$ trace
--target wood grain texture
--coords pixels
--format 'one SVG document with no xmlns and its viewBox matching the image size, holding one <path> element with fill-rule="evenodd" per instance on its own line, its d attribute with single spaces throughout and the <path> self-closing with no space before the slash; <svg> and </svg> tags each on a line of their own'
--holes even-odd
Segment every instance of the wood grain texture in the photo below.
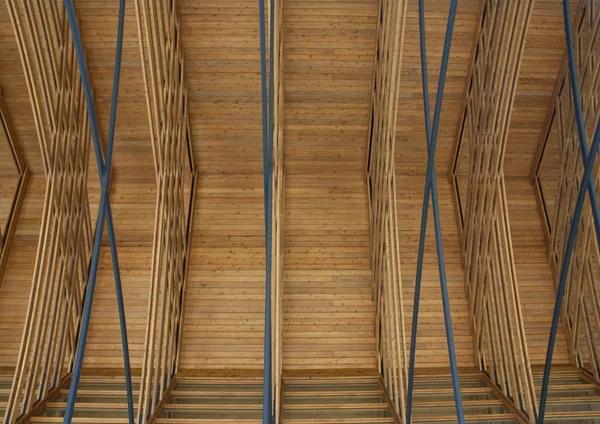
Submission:
<svg viewBox="0 0 600 424">
<path fill-rule="evenodd" d="M 369 225 L 367 191 L 364 180 L 374 48 L 378 9 L 378 1 L 314 1 L 300 2 L 288 0 L 284 2 L 285 139 L 284 162 L 286 175 L 285 198 L 284 242 L 285 246 L 283 320 L 284 342 L 283 353 L 284 369 L 335 368 L 375 368 L 374 305 L 371 296 L 371 276 L 369 256 Z"/>
<path fill-rule="evenodd" d="M 285 1 L 282 26 L 285 106 L 284 188 L 283 361 L 285 369 L 376 368 L 367 189 L 363 177 L 367 145 L 378 0 Z M 230 369 L 257 372 L 262 368 L 264 293 L 264 236 L 258 28 L 258 9 L 256 0 L 180 0 L 181 42 L 186 63 L 190 125 L 194 143 L 195 164 L 199 174 L 179 371 Z M 134 6 L 128 3 L 111 197 L 122 270 L 132 367 L 142 367 L 151 269 L 155 203 L 157 190 Z M 0 355 L 0 365 L 15 366 L 30 286 L 44 200 L 43 164 L 23 70 L 5 2 L 0 2 L 0 81 L 25 158 L 32 171 L 32 187 L 28 188 L 0 296 L 0 336 L 6 341 Z M 396 132 L 396 189 L 403 291 L 406 315 L 411 313 L 426 155 L 419 66 L 417 2 L 408 2 L 405 39 Z M 526 176 L 543 124 L 564 48 L 560 3 L 553 0 L 537 0 L 532 14 L 512 116 L 505 165 L 506 176 Z M 534 197 L 524 180 L 508 178 L 507 193 L 516 266 L 531 362 L 543 362 L 554 292 Z M 108 127 L 117 17 L 117 5 L 93 0 L 75 1 L 103 134 Z M 448 169 L 476 26 L 479 0 L 460 0 L 455 30 L 436 162 L 439 176 Z M 103 246 L 84 369 L 122 369 L 120 338 L 108 246 Z M 460 257 L 460 241 L 450 185 L 440 179 L 438 185 L 455 337 L 459 366 L 475 366 Z M 418 368 L 448 366 L 433 234 L 428 231 L 417 359 Z M 446 2 L 426 1 L 430 91 L 435 93 L 448 6 Z M 95 177 L 88 182 L 91 215 L 95 217 L 100 191 Z M 556 362 L 568 362 L 564 337 L 558 340 Z"/>
<path fill-rule="evenodd" d="M 555 295 L 552 272 L 547 260 L 547 251 L 540 218 L 534 211 L 538 211 L 538 205 L 527 178 L 522 177 L 506 178 L 506 192 L 517 276 L 529 356 L 532 365 L 544 364 L 549 336 L 552 313 L 554 307 Z M 569 362 L 565 334 L 559 330 L 552 364 L 565 364 Z"/>
</svg>

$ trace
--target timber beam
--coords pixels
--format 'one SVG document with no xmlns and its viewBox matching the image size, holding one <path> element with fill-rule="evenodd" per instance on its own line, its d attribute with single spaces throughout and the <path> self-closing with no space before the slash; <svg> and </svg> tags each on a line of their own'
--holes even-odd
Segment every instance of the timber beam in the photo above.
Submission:
<svg viewBox="0 0 600 424">
<path fill-rule="evenodd" d="M 371 261 L 373 281 L 372 289 L 375 306 L 375 328 L 378 366 L 395 412 L 404 423 L 406 411 L 405 398 L 408 369 L 408 360 L 403 307 L 403 293 L 401 277 L 397 220 L 395 165 L 395 132 L 407 3 L 406 1 L 383 0 L 380 4 L 376 43 L 373 81 L 371 97 L 370 123 L 366 172 L 370 218 L 371 248 Z"/>
<path fill-rule="evenodd" d="M 156 176 L 157 194 L 150 288 L 144 352 L 136 423 L 149 423 L 157 417 L 173 386 L 181 347 L 183 316 L 193 221 L 196 184 L 196 173 L 192 145 L 192 136 L 188 114 L 188 92 L 182 48 L 178 5 L 178 1 L 157 3 L 150 0 L 136 0 L 135 5 L 152 146 Z"/>
<path fill-rule="evenodd" d="M 532 422 L 537 413 L 536 397 L 527 348 L 513 253 L 503 168 L 503 162 L 508 136 L 509 126 L 529 20 L 534 0 L 501 2 L 489 0 L 482 3 L 471 64 L 464 96 L 464 101 L 450 171 L 450 179 L 454 192 L 462 239 L 462 257 L 477 365 L 489 376 L 492 383 L 514 402 L 513 409 L 523 411 Z M 467 161 L 468 174 L 459 171 L 460 161 Z"/>
<path fill-rule="evenodd" d="M 3 422 L 12 424 L 21 417 L 30 416 L 54 395 L 73 368 L 79 328 L 82 316 L 82 303 L 86 288 L 93 235 L 92 230 L 87 189 L 87 176 L 91 141 L 82 85 L 77 66 L 75 51 L 63 6 L 57 2 L 27 2 L 7 0 L 8 9 L 24 71 L 46 178 L 46 187 L 43 212 L 31 290 L 13 382 Z"/>
<path fill-rule="evenodd" d="M 554 87 L 553 97 L 546 116 L 546 120 L 532 165 L 530 175 L 538 203 L 546 240 L 549 260 L 553 273 L 556 288 L 558 288 L 559 280 L 578 191 L 581 184 L 584 166 L 573 101 L 568 64 L 566 54 Z M 561 315 L 567 337 L 570 361 L 591 374 L 596 381 L 600 381 L 600 342 L 597 336 L 600 330 L 600 301 L 597 295 L 600 276 L 600 250 L 594 228 L 594 220 L 590 202 L 585 202 L 567 276 Z M 600 120 L 600 106 L 598 99 L 600 64 L 597 48 L 599 44 L 600 9 L 595 1 L 585 0 L 581 4 L 573 23 L 573 40 L 575 47 L 575 59 L 579 82 L 582 112 L 587 138 L 591 141 L 595 125 Z M 600 169 L 596 166 L 592 172 L 595 185 L 600 179 Z"/>
</svg>

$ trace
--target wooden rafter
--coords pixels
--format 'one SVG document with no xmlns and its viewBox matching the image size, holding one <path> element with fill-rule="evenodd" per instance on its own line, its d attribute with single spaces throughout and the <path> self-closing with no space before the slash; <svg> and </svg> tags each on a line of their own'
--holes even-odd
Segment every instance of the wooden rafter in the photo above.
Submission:
<svg viewBox="0 0 600 424">
<path fill-rule="evenodd" d="M 174 379 L 178 364 L 182 332 L 184 302 L 194 210 L 196 176 L 188 114 L 188 96 L 180 34 L 178 1 L 158 3 L 148 0 L 136 0 L 135 4 L 152 145 L 156 175 L 157 193 L 150 290 L 145 345 L 138 404 L 138 423 L 152 422 L 159 413 Z"/>
<path fill-rule="evenodd" d="M 385 0 L 380 4 L 375 56 L 373 86 L 371 96 L 370 126 L 366 175 L 368 191 L 371 235 L 371 259 L 373 278 L 373 293 L 375 304 L 375 328 L 377 343 L 378 364 L 387 392 L 391 395 L 394 411 L 405 421 L 405 393 L 407 381 L 408 358 L 406 348 L 397 222 L 395 171 L 395 132 L 407 1 Z"/>
<path fill-rule="evenodd" d="M 530 174 L 538 202 L 547 242 L 549 258 L 556 286 L 559 278 L 577 195 L 581 182 L 584 167 L 581 154 L 566 60 L 565 59 L 555 85 L 555 89 Z M 600 329 L 600 302 L 597 282 L 600 277 L 600 250 L 595 235 L 590 203 L 586 200 L 569 270 L 561 314 L 566 331 L 570 358 L 573 363 L 586 370 L 598 381 L 600 377 L 600 343 L 598 336 Z M 600 105 L 598 101 L 600 65 L 597 49 L 599 44 L 600 8 L 594 0 L 584 0 L 581 5 L 573 26 L 577 70 L 578 70 L 583 112 L 588 140 L 592 139 L 594 127 L 600 118 Z M 600 168 L 596 168 L 593 175 L 596 186 L 600 181 Z"/>
<path fill-rule="evenodd" d="M 533 0 L 504 2 L 488 0 L 482 6 L 469 79 L 466 89 L 461 121 L 450 171 L 450 179 L 454 190 L 462 238 L 462 256 L 475 348 L 476 362 L 498 388 L 504 392 L 505 397 L 515 399 L 514 404 L 533 420 L 536 415 L 536 397 L 528 355 L 514 262 L 503 168 L 503 163 L 512 109 L 529 20 L 533 6 Z M 460 171 L 461 160 L 468 165 L 468 174 Z M 461 154 L 461 148 L 468 149 L 469 155 Z"/>
<path fill-rule="evenodd" d="M 30 414 L 54 395 L 60 384 L 70 373 L 76 348 L 83 296 L 86 289 L 92 239 L 90 214 L 87 193 L 87 177 L 89 158 L 90 135 L 86 110 L 72 41 L 62 2 L 25 2 L 6 0 L 24 70 L 44 165 L 46 180 L 45 200 L 30 297 L 13 383 L 6 411 L 5 422 L 13 423 L 21 416 Z"/>
</svg>

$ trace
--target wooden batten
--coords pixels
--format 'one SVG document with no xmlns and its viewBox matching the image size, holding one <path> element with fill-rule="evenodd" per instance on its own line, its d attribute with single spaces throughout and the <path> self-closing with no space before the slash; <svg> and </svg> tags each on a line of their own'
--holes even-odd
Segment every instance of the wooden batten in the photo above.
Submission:
<svg viewBox="0 0 600 424">
<path fill-rule="evenodd" d="M 138 0 L 135 5 L 152 146 L 153 150 L 157 189 L 151 275 L 145 345 L 138 404 L 138 422 L 148 422 L 158 415 L 173 384 L 179 361 L 187 275 L 195 201 L 196 181 L 197 176 L 194 164 L 191 129 L 188 123 L 188 94 L 180 36 L 178 2 L 156 4 L 152 1 Z"/>
<path fill-rule="evenodd" d="M 371 100 L 369 139 L 366 171 L 370 218 L 371 242 L 371 258 L 373 282 L 372 291 L 375 304 L 375 331 L 377 343 L 377 355 L 378 367 L 383 379 L 383 383 L 388 393 L 392 396 L 391 400 L 395 414 L 405 421 L 405 395 L 407 379 L 408 359 L 406 346 L 397 222 L 395 171 L 395 129 L 404 37 L 407 1 L 382 1 L 380 5 Z"/>
<path fill-rule="evenodd" d="M 565 54 L 541 136 L 531 169 L 530 176 L 538 203 L 546 238 L 549 260 L 557 287 L 574 209 L 584 167 L 576 123 L 569 78 L 568 66 Z M 570 361 L 588 372 L 599 381 L 600 353 L 597 336 L 600 329 L 600 302 L 597 297 L 598 283 L 600 276 L 600 251 L 595 234 L 590 202 L 586 199 L 569 271 L 561 314 L 566 332 Z M 595 1 L 582 1 L 573 24 L 576 61 L 588 146 L 591 142 L 595 126 L 600 116 L 598 97 L 600 66 L 597 49 L 600 24 L 600 10 Z M 592 175 L 597 186 L 600 176 L 600 170 L 597 166 Z"/>
<path fill-rule="evenodd" d="M 536 397 L 528 354 L 511 238 L 503 165 L 517 83 L 533 1 L 513 2 L 484 1 L 482 7 L 469 76 L 450 169 L 450 178 L 457 208 L 462 239 L 462 257 L 475 349 L 475 361 L 485 373 L 493 377 L 490 382 L 503 392 L 505 399 L 522 398 L 520 406 L 512 405 L 512 409 L 522 411 L 532 421 L 536 415 L 537 407 Z M 468 174 L 461 170 L 460 165 L 463 161 L 467 163 Z"/>
</svg>

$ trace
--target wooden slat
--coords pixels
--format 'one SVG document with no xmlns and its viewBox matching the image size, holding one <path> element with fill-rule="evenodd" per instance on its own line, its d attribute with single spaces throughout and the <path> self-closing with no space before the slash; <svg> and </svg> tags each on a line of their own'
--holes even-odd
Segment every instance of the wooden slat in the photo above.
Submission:
<svg viewBox="0 0 600 424">
<path fill-rule="evenodd" d="M 283 27 L 284 36 L 285 140 L 284 156 L 285 174 L 285 190 L 284 241 L 285 245 L 283 323 L 283 363 L 285 371 L 328 370 L 332 373 L 346 369 L 376 369 L 373 304 L 371 297 L 372 275 L 370 262 L 368 201 L 364 169 L 366 158 L 371 87 L 379 0 L 367 0 L 358 2 L 329 0 L 322 2 L 285 0 Z"/>
</svg>

